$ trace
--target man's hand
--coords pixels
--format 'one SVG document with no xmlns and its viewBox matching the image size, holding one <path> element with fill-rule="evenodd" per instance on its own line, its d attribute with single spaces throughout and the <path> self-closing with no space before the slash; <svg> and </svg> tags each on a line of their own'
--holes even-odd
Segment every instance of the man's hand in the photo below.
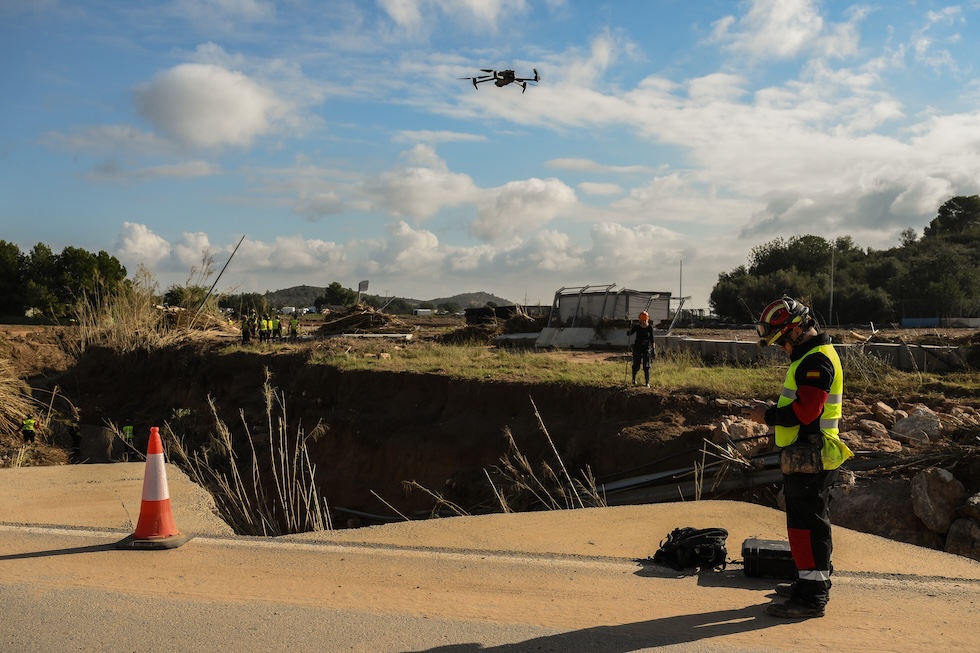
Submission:
<svg viewBox="0 0 980 653">
<path fill-rule="evenodd" d="M 740 410 L 740 417 L 759 423 L 765 424 L 765 412 L 769 407 L 768 403 L 757 400 L 753 400 L 749 403 L 743 404 Z"/>
</svg>

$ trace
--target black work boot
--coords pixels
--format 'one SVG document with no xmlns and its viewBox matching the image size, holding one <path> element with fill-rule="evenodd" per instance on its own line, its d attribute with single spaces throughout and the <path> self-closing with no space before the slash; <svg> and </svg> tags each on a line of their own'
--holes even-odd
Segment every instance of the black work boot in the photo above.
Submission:
<svg viewBox="0 0 980 653">
<path fill-rule="evenodd" d="M 783 603 L 773 603 L 766 607 L 766 613 L 775 617 L 793 619 L 802 619 L 822 617 L 825 615 L 825 608 L 822 606 L 801 603 L 794 600 L 790 600 Z"/>
<path fill-rule="evenodd" d="M 794 591 L 796 587 L 796 581 L 790 582 L 780 583 L 775 586 L 774 591 L 777 595 L 787 598 L 792 598 Z"/>
</svg>

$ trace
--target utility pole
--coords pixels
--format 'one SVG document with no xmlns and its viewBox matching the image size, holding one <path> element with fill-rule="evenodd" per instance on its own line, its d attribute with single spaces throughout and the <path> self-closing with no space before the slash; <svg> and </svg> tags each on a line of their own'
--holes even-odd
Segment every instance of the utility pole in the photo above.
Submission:
<svg viewBox="0 0 980 653">
<path fill-rule="evenodd" d="M 835 258 L 835 244 L 831 243 L 831 260 L 830 283 L 830 299 L 829 303 L 828 326 L 833 325 L 833 308 L 834 286 Z"/>
</svg>

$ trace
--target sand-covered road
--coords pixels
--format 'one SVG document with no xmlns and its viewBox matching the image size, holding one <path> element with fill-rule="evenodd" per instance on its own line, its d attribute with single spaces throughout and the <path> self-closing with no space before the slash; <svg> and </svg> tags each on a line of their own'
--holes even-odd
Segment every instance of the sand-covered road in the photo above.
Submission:
<svg viewBox="0 0 980 653">
<path fill-rule="evenodd" d="M 0 648 L 5 651 L 268 651 L 498 651 L 573 651 L 616 652 L 653 650 L 666 645 L 677 651 L 975 651 L 980 649 L 980 562 L 837 528 L 833 600 L 824 619 L 788 623 L 764 615 L 763 608 L 772 598 L 770 582 L 745 577 L 737 563 L 724 572 L 684 575 L 635 562 L 652 554 L 663 536 L 677 526 L 720 526 L 728 528 L 730 557 L 739 558 L 741 541 L 747 537 L 782 538 L 782 514 L 764 507 L 730 502 L 704 502 L 455 518 L 271 539 L 234 537 L 210 512 L 208 499 L 175 468 L 167 466 L 175 522 L 195 538 L 171 551 L 119 551 L 111 545 L 130 532 L 140 509 L 142 464 L 0 469 L 0 593 L 5 611 Z"/>
</svg>

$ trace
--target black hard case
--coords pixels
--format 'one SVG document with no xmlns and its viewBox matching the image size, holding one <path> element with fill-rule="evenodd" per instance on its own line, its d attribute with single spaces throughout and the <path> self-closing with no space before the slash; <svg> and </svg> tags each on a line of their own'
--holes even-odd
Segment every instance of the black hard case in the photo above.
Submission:
<svg viewBox="0 0 980 653">
<path fill-rule="evenodd" d="M 750 538 L 743 541 L 742 552 L 744 574 L 750 577 L 795 580 L 798 574 L 791 552 L 789 543 L 785 541 L 767 540 Z"/>
</svg>

